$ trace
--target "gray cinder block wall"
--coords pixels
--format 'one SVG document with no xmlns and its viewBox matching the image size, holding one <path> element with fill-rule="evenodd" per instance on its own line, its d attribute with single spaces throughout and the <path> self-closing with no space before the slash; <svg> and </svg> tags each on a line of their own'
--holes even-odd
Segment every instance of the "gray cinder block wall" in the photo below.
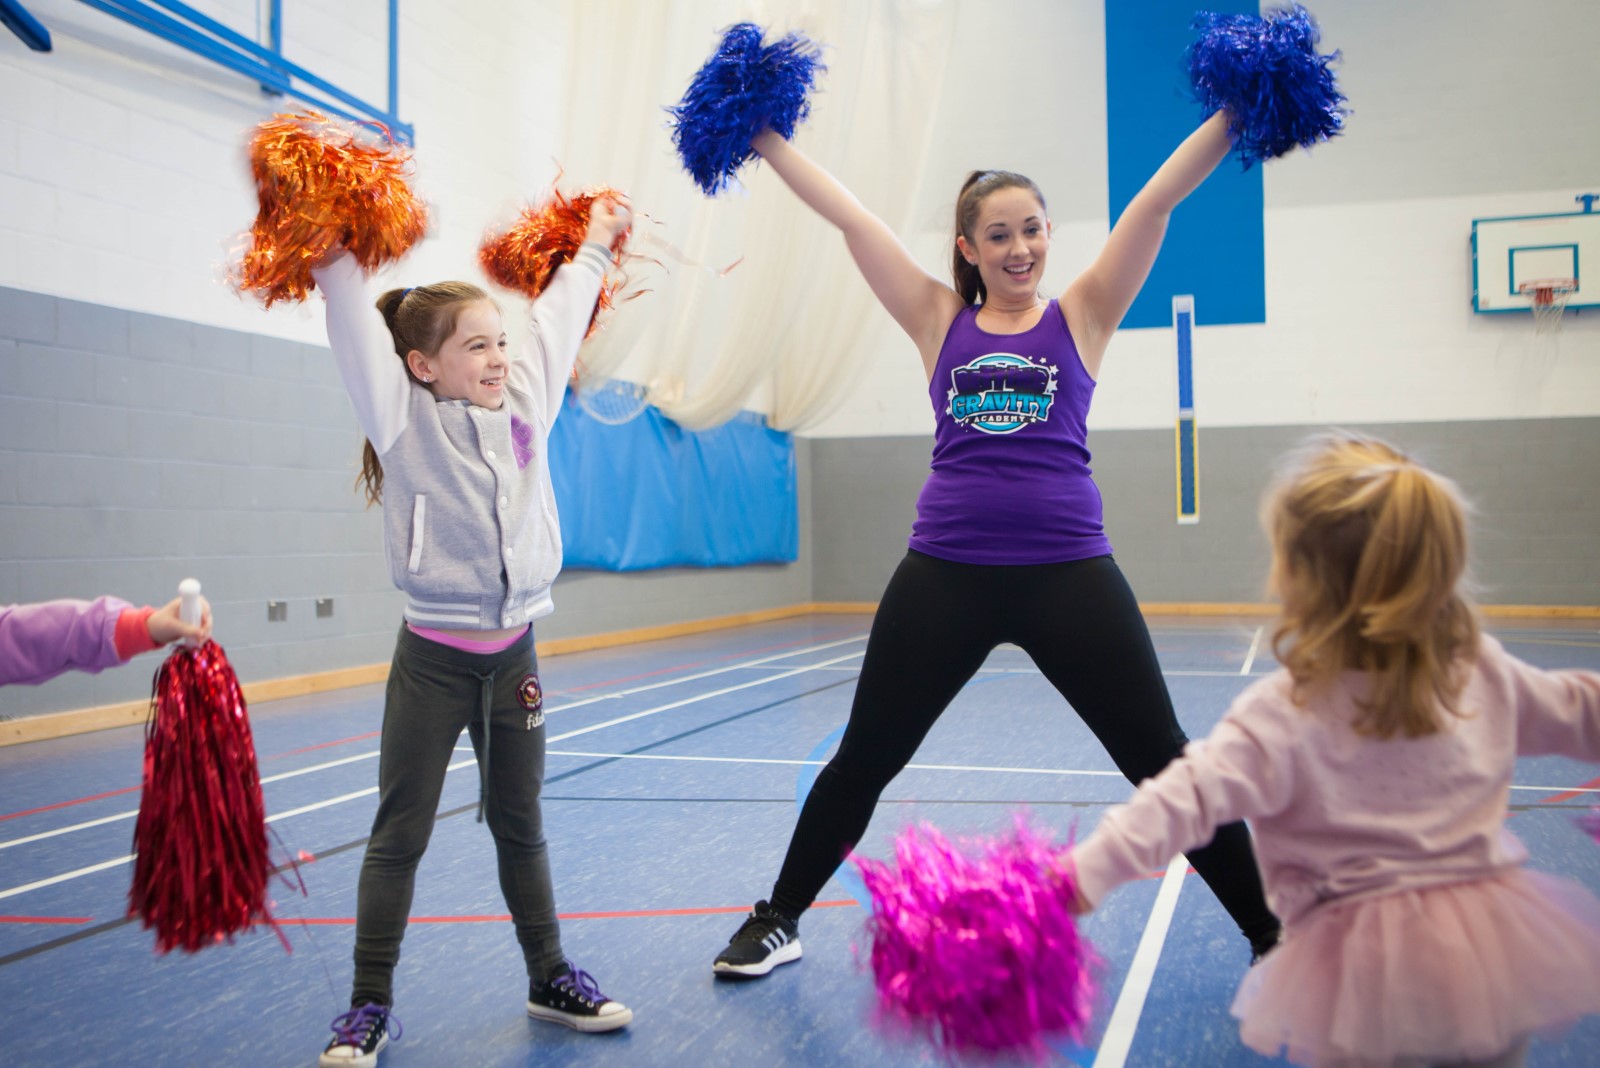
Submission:
<svg viewBox="0 0 1600 1068">
<path fill-rule="evenodd" d="M 383 662 L 390 656 L 401 605 L 384 568 L 379 512 L 366 509 L 353 487 L 361 438 L 326 349 L 0 287 L 0 603 L 115 594 L 135 602 L 164 603 L 184 575 L 200 576 L 215 607 L 218 632 L 243 680 L 253 681 Z M 537 628 L 541 638 L 571 637 L 819 601 L 875 601 L 903 552 L 932 442 L 916 437 L 798 439 L 801 550 L 794 564 L 626 573 L 568 571 L 557 581 L 557 611 Z M 1600 605 L 1600 497 L 1592 488 L 1600 460 L 1600 418 L 1573 418 L 1378 425 L 1363 427 L 1413 450 L 1461 483 L 1478 507 L 1476 560 L 1487 603 Z M 1256 503 L 1276 457 L 1308 433 L 1303 427 L 1201 428 L 1201 524 L 1176 526 L 1170 430 L 1095 430 L 1090 441 L 1117 555 L 1142 601 L 1261 601 L 1267 550 L 1256 523 Z M 152 662 L 94 675 L 67 674 L 43 686 L 0 688 L 0 718 L 134 700 L 148 695 Z M 288 618 L 269 623 L 267 601 L 283 601 Z M 332 597 L 333 616 L 317 617 L 316 600 Z"/>
<path fill-rule="evenodd" d="M 1474 569 L 1484 604 L 1600 605 L 1600 495 L 1595 489 L 1600 463 L 1600 418 L 1556 418 L 1365 425 L 1352 427 L 1390 440 L 1457 481 L 1475 506 Z M 1259 499 L 1279 458 L 1321 427 L 1202 428 L 1199 436 L 1201 522 L 1181 527 L 1176 524 L 1172 430 L 1098 430 L 1089 435 L 1094 471 L 1104 499 L 1107 526 L 1118 560 L 1142 602 L 1263 602 L 1268 550 L 1257 519 Z M 816 600 L 875 600 L 902 554 L 926 468 L 932 440 L 903 438 L 822 439 L 811 442 L 812 477 L 816 492 L 811 514 L 816 573 Z"/>
<path fill-rule="evenodd" d="M 200 578 L 214 607 L 217 635 L 245 682 L 388 661 L 403 605 L 384 564 L 380 515 L 354 489 L 362 438 L 327 349 L 0 287 L 0 604 L 114 594 L 135 603 L 164 604 L 187 574 Z M 802 530 L 800 560 L 794 564 L 732 569 L 670 570 L 625 575 L 570 571 L 557 581 L 557 612 L 537 626 L 539 638 L 569 637 L 803 603 L 810 599 L 809 536 Z M 0 718 L 95 706 L 147 697 L 155 660 L 97 674 L 69 673 L 39 687 L 0 687 Z M 801 515 L 809 505 L 808 471 L 800 450 Z M 268 622 L 268 601 L 284 602 L 287 619 Z M 317 616 L 319 598 L 333 598 L 333 615 Z"/>
</svg>

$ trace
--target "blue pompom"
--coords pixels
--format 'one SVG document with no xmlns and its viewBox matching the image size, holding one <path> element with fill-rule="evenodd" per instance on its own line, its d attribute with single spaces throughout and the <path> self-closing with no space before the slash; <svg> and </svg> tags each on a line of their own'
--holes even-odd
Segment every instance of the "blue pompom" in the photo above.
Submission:
<svg viewBox="0 0 1600 1068">
<path fill-rule="evenodd" d="M 1330 64 L 1339 58 L 1338 52 L 1320 56 L 1314 49 L 1321 36 L 1315 21 L 1305 8 L 1297 4 L 1269 12 L 1265 17 L 1202 12 L 1191 25 L 1201 33 L 1185 54 L 1193 92 L 1208 114 L 1222 107 L 1228 110 L 1235 151 L 1246 169 L 1256 162 L 1282 155 L 1298 145 L 1307 147 L 1341 133 L 1346 109 Z"/>
<path fill-rule="evenodd" d="M 771 45 L 762 46 L 762 29 L 750 23 L 739 23 L 727 29 L 716 51 L 695 75 L 680 102 L 667 110 L 674 116 L 673 138 L 685 167 L 703 192 L 713 196 L 731 182 L 741 166 L 756 155 L 749 145 L 756 134 L 769 127 L 788 140 L 809 114 L 809 93 L 822 66 L 820 46 L 799 33 L 791 33 Z"/>
</svg>

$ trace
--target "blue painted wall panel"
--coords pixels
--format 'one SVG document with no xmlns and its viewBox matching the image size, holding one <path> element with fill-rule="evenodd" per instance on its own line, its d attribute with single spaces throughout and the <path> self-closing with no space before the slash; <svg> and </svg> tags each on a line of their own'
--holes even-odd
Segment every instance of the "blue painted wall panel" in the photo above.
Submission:
<svg viewBox="0 0 1600 1068">
<path fill-rule="evenodd" d="M 1106 0 L 1106 22 L 1109 215 L 1114 221 L 1153 173 L 1204 117 L 1189 97 L 1182 56 L 1194 36 L 1189 24 L 1199 7 L 1221 12 L 1258 13 L 1258 4 L 1224 0 L 1199 6 L 1192 0 Z M 1171 323 L 1171 296 L 1191 292 L 1205 312 L 1205 325 L 1265 322 L 1263 207 L 1261 167 L 1242 173 L 1232 156 L 1176 210 L 1152 274 L 1121 325 L 1125 328 L 1168 327 Z"/>
</svg>

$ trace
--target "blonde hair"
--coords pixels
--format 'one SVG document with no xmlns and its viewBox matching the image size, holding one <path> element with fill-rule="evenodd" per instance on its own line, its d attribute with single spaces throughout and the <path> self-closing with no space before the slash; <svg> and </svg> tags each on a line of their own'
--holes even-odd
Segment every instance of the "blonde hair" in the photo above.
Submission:
<svg viewBox="0 0 1600 1068">
<path fill-rule="evenodd" d="M 414 349 L 430 356 L 436 355 L 455 330 L 461 312 L 466 306 L 481 301 L 494 303 L 485 290 L 466 282 L 448 281 L 420 287 L 388 290 L 375 302 L 393 338 L 395 350 L 412 381 L 417 381 L 405 357 Z M 356 480 L 356 486 L 364 488 L 368 506 L 381 503 L 383 471 L 376 451 L 370 441 L 364 441 L 361 471 Z"/>
<path fill-rule="evenodd" d="M 1273 550 L 1272 585 L 1282 601 L 1282 613 L 1273 635 L 1273 651 L 1293 677 L 1297 703 L 1347 670 L 1366 671 L 1373 684 L 1353 725 L 1358 733 L 1381 738 L 1426 736 L 1443 729 L 1445 714 L 1460 715 L 1461 659 L 1476 646 L 1479 631 L 1476 613 L 1463 588 L 1467 562 L 1467 507 L 1456 485 L 1381 440 L 1343 431 L 1316 438 L 1288 461 L 1263 502 L 1262 520 Z"/>
</svg>

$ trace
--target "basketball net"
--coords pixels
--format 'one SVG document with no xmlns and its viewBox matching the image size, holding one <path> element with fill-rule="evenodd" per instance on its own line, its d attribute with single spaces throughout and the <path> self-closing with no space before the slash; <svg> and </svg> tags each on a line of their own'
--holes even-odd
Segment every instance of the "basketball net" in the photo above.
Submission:
<svg viewBox="0 0 1600 1068">
<path fill-rule="evenodd" d="M 1559 333 L 1564 311 L 1570 297 L 1577 289 L 1575 279 L 1541 279 L 1522 283 L 1518 288 L 1519 292 L 1530 298 L 1530 307 L 1535 323 L 1535 333 L 1541 335 L 1553 335 Z"/>
</svg>

